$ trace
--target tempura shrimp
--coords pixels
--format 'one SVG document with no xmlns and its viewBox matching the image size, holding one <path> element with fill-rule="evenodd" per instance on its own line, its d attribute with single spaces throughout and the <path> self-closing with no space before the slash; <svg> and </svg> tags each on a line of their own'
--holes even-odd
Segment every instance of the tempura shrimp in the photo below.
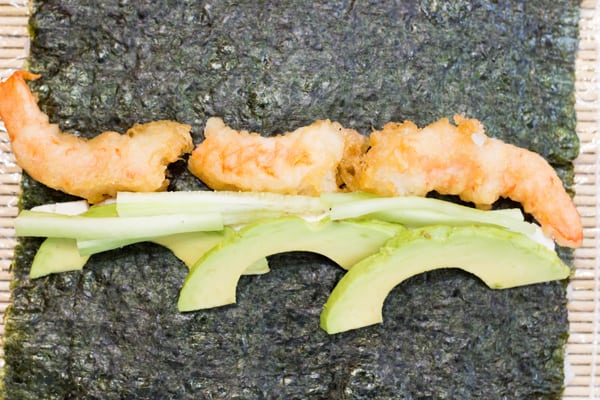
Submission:
<svg viewBox="0 0 600 400">
<path fill-rule="evenodd" d="M 0 118 L 4 121 L 18 165 L 34 179 L 54 189 L 85 198 L 91 203 L 96 203 L 116 195 L 117 191 L 155 191 L 165 189 L 169 181 L 165 178 L 167 165 L 193 149 L 190 126 L 170 121 L 159 121 L 135 125 L 124 134 L 108 131 L 88 140 L 71 134 L 61 132 L 57 124 L 50 124 L 48 116 L 39 109 L 36 100 L 25 80 L 36 80 L 39 76 L 26 71 L 16 71 L 4 82 L 0 84 Z"/>
<path fill-rule="evenodd" d="M 338 123 L 327 120 L 318 121 L 294 131 L 273 137 L 264 137 L 256 133 L 235 130 L 229 127 L 219 118 L 209 118 L 205 128 L 205 140 L 196 147 L 189 160 L 189 170 L 214 190 L 265 191 L 288 194 L 318 195 L 323 192 L 335 192 L 340 190 L 339 169 L 343 168 L 342 160 L 348 160 L 366 150 L 367 138 L 353 130 L 344 128 Z"/>
<path fill-rule="evenodd" d="M 433 190 L 443 194 L 457 195 L 464 201 L 473 202 L 478 208 L 488 208 L 501 196 L 521 203 L 525 211 L 533 216 L 541 225 L 545 233 L 554 238 L 557 243 L 564 246 L 575 247 L 580 246 L 583 236 L 581 219 L 573 202 L 553 168 L 538 154 L 487 136 L 482 125 L 478 120 L 455 116 L 455 126 L 444 118 L 421 129 L 411 122 L 385 124 L 382 131 L 374 131 L 370 137 L 370 149 L 360 159 L 355 169 L 355 175 L 349 183 L 350 188 L 382 195 L 413 195 L 422 196 Z"/>
</svg>

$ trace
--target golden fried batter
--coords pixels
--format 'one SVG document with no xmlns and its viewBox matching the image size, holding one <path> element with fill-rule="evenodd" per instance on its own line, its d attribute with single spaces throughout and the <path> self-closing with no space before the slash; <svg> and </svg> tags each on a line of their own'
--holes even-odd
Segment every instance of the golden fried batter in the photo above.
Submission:
<svg viewBox="0 0 600 400">
<path fill-rule="evenodd" d="M 525 211 L 531 214 L 541 225 L 543 230 L 563 246 L 579 247 L 583 236 L 581 220 L 574 204 L 553 168 L 538 154 L 486 136 L 482 125 L 478 120 L 455 116 L 455 126 L 445 118 L 420 129 L 412 122 L 386 124 L 382 130 L 371 133 L 368 152 L 361 157 L 355 168 L 356 174 L 347 184 L 351 190 L 359 190 L 387 196 L 408 195 L 422 196 L 433 190 L 443 194 L 458 195 L 463 200 L 475 203 L 479 208 L 488 208 L 501 196 L 521 203 Z"/>
<path fill-rule="evenodd" d="M 455 195 L 482 208 L 490 207 L 499 197 L 506 197 L 519 202 L 559 244 L 574 247 L 580 245 L 583 236 L 581 220 L 573 202 L 553 168 L 538 154 L 486 136 L 480 121 L 455 115 L 456 126 L 444 118 L 420 130 L 413 122 L 387 123 L 382 130 L 373 132 L 369 140 L 354 130 L 343 128 L 339 123 L 323 120 L 282 135 L 269 137 L 230 128 L 219 118 L 209 118 L 205 128 L 205 140 L 196 147 L 189 160 L 189 170 L 215 190 L 264 191 L 291 194 L 315 195 L 343 190 L 363 191 L 387 196 L 408 195 L 424 196 L 431 191 Z M 189 126 L 170 121 L 159 121 L 134 126 L 123 135 L 115 132 L 105 132 L 89 140 L 61 132 L 37 106 L 35 98 L 24 81 L 39 77 L 26 71 L 16 71 L 6 82 L 0 83 L 0 117 L 5 123 L 18 164 L 35 179 L 52 188 L 86 198 L 91 204 L 114 196 L 117 191 L 156 191 L 167 187 L 166 166 L 193 149 Z"/>
<path fill-rule="evenodd" d="M 339 185 L 338 169 L 343 170 L 348 166 L 342 160 L 349 160 L 366 150 L 367 138 L 352 130 L 343 128 L 340 124 L 328 120 L 318 121 L 289 133 L 273 137 L 264 137 L 256 133 L 235 130 L 229 127 L 219 118 L 209 118 L 205 128 L 205 140 L 196 147 L 189 160 L 189 170 L 210 187 L 217 190 L 265 191 L 288 194 L 318 195 L 323 192 L 334 192 L 340 190 Z"/>
<path fill-rule="evenodd" d="M 41 111 L 25 80 L 38 79 L 37 75 L 24 71 L 17 71 L 6 81 L 0 84 L 0 118 L 4 121 L 17 162 L 32 178 L 52 188 L 85 198 L 91 203 L 96 203 L 116 195 L 116 191 L 155 191 L 165 189 L 168 183 L 165 177 L 167 165 L 193 149 L 190 126 L 170 121 L 160 121 L 135 125 L 123 135 L 115 132 L 105 132 L 89 140 L 70 134 L 61 132 L 58 125 L 50 124 L 48 116 Z"/>
</svg>

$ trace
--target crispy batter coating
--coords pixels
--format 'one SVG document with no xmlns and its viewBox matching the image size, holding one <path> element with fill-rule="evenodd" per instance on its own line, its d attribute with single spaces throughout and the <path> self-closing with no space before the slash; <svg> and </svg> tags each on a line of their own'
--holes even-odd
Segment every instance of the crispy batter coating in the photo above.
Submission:
<svg viewBox="0 0 600 400">
<path fill-rule="evenodd" d="M 235 130 L 229 127 L 219 118 L 209 118 L 205 128 L 205 140 L 196 147 L 189 160 L 189 170 L 214 190 L 266 191 L 288 194 L 318 195 L 323 192 L 339 192 L 341 180 L 337 173 L 347 167 L 343 160 L 350 160 L 366 150 L 367 138 L 353 130 L 343 128 L 339 123 L 323 120 L 276 137 L 264 137 L 256 133 Z"/>
<path fill-rule="evenodd" d="M 165 189 L 169 181 L 165 178 L 167 165 L 193 149 L 190 126 L 170 121 L 159 121 L 143 124 L 136 124 L 123 135 L 116 132 L 105 132 L 89 140 L 70 134 L 61 132 L 58 125 L 50 124 L 48 117 L 40 109 L 25 80 L 34 80 L 40 76 L 24 71 L 16 71 L 6 81 L 0 84 L 0 117 L 4 122 L 11 141 L 12 150 L 20 167 L 36 180 L 52 188 L 85 198 L 92 204 L 115 196 L 118 191 L 155 191 Z"/>
<path fill-rule="evenodd" d="M 276 137 L 267 137 L 230 128 L 219 118 L 209 118 L 205 128 L 205 140 L 196 147 L 189 160 L 189 170 L 214 190 L 264 191 L 291 194 L 315 195 L 343 190 L 363 191 L 387 196 L 410 195 L 422 196 L 432 191 L 459 196 L 481 208 L 488 208 L 501 196 L 520 203 L 560 245 L 575 247 L 580 246 L 583 236 L 581 219 L 573 202 L 553 168 L 539 154 L 487 137 L 480 121 L 455 115 L 455 125 L 444 118 L 421 129 L 411 122 L 386 124 L 382 130 L 373 132 L 369 140 L 354 130 L 343 128 L 339 123 L 323 120 Z M 123 135 L 108 131 L 88 140 L 60 131 L 39 108 L 26 82 L 39 76 L 25 71 L 18 71 L 0 85 L 0 118 L 4 121 L 17 162 L 34 179 L 52 188 L 85 198 L 92 204 L 114 196 L 119 191 L 155 191 L 165 189 L 169 181 L 165 178 L 167 165 L 193 149 L 190 126 L 171 121 L 160 121 L 135 125 Z"/>
<path fill-rule="evenodd" d="M 580 246 L 583 236 L 581 219 L 573 202 L 553 168 L 538 154 L 487 136 L 482 125 L 478 120 L 455 116 L 455 126 L 446 119 L 442 119 L 421 129 L 411 122 L 386 124 L 381 131 L 371 133 L 368 152 L 362 156 L 357 164 L 355 177 L 347 183 L 351 190 L 359 190 L 387 196 L 408 195 L 422 196 L 433 190 L 443 194 L 458 195 L 463 200 L 475 203 L 479 208 L 488 208 L 500 197 L 509 198 L 521 203 L 525 211 L 533 216 L 541 225 L 543 230 L 561 245 L 575 247 Z"/>
</svg>

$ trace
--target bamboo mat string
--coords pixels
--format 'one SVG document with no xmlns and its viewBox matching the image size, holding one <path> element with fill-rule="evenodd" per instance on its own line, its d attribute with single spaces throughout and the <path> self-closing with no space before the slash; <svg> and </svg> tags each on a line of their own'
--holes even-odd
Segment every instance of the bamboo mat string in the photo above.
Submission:
<svg viewBox="0 0 600 400">
<path fill-rule="evenodd" d="M 600 343 L 600 263 L 598 255 L 600 247 L 600 226 L 597 216 L 600 209 L 600 201 L 597 195 L 597 186 L 600 181 L 600 131 L 600 72 L 598 55 L 600 51 L 600 0 L 583 0 L 581 4 L 580 29 L 580 41 L 576 64 L 576 92 L 577 132 L 581 140 L 581 154 L 575 162 L 575 186 L 576 192 L 575 201 L 582 216 L 585 237 L 583 246 L 575 251 L 575 270 L 568 289 L 570 333 L 565 360 L 565 400 L 600 399 L 600 359 L 598 354 Z M 16 216 L 19 191 L 20 171 L 10 150 L 10 142 L 0 122 L 0 318 L 9 303 L 10 265 L 14 248 L 16 244 L 12 220 Z M 28 0 L 0 0 L 0 79 L 7 77 L 13 69 L 22 68 L 28 53 L 29 43 L 27 20 L 29 14 Z M 4 325 L 0 319 L 0 338 L 4 331 Z M 0 368 L 2 360 L 0 353 Z"/>
</svg>

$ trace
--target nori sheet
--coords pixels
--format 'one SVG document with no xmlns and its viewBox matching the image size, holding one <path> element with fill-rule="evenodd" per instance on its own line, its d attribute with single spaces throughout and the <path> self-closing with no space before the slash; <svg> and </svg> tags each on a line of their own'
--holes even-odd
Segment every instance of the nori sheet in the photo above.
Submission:
<svg viewBox="0 0 600 400">
<path fill-rule="evenodd" d="M 417 2 L 205 1 L 107 1 L 56 0 L 33 2 L 30 68 L 44 77 L 33 85 L 44 110 L 64 129 L 88 137 L 105 130 L 123 131 L 134 123 L 166 118 L 192 124 L 196 143 L 200 142 L 206 116 L 221 116 L 234 127 L 274 134 L 326 117 L 366 133 L 388 121 L 410 119 L 421 125 L 458 112 L 483 120 L 490 135 L 537 151 L 553 163 L 569 188 L 574 174 L 571 163 L 578 153 L 574 106 L 574 59 L 577 46 L 578 2 L 573 0 Z M 40 240 L 20 239 L 13 268 L 12 303 L 7 312 L 2 393 L 5 399 L 124 399 L 145 398 L 244 399 L 515 399 L 559 399 L 563 388 L 563 355 L 568 329 L 564 281 L 500 291 L 488 290 L 480 281 L 456 269 L 422 274 L 398 286 L 385 301 L 384 324 L 329 337 L 318 327 L 318 317 L 326 298 L 343 272 L 327 259 L 303 252 L 270 257 L 270 274 L 241 278 L 236 306 L 183 314 L 176 312 L 176 300 L 187 269 L 165 249 L 151 244 L 141 244 L 93 256 L 84 270 L 29 280 L 29 266 Z M 34 182 L 24 174 L 22 207 L 70 198 Z M 180 163 L 173 166 L 172 190 L 204 188 Z"/>
</svg>

